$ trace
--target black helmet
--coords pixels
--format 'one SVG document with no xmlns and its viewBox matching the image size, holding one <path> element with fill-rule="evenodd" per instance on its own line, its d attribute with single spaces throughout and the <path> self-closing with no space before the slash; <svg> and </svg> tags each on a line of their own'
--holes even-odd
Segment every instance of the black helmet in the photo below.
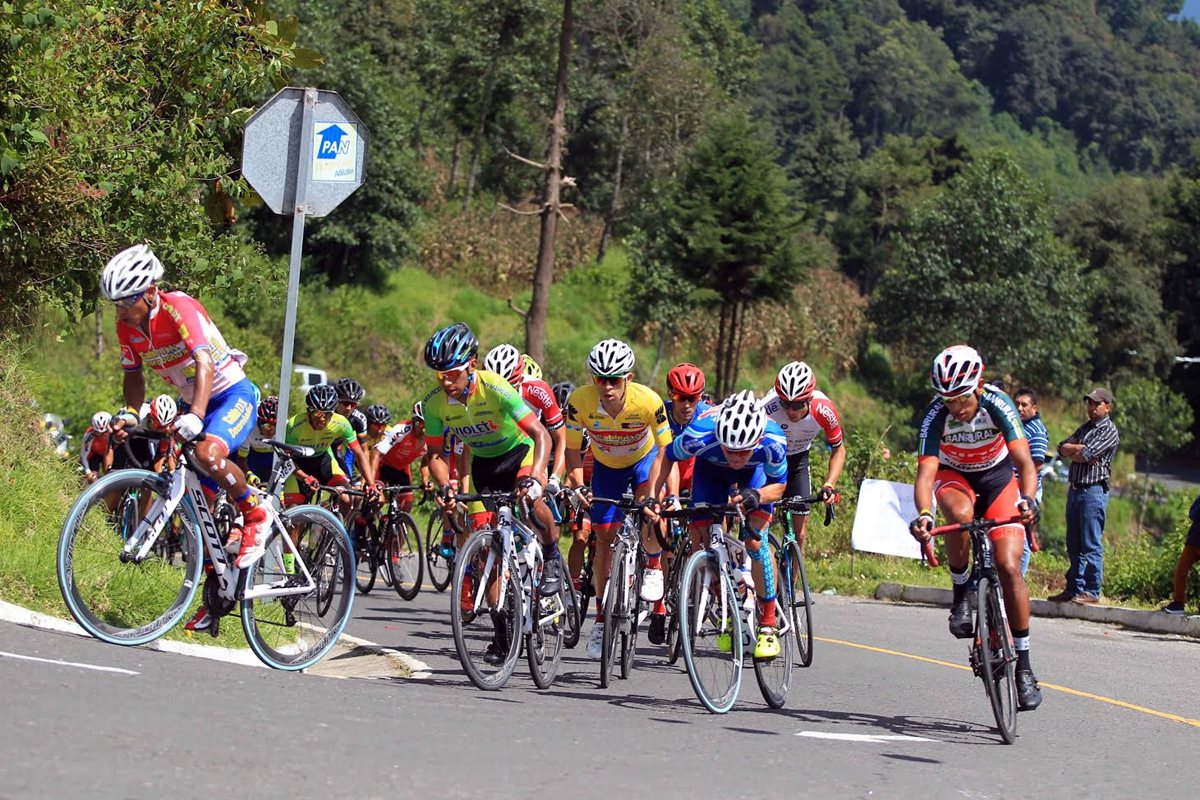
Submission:
<svg viewBox="0 0 1200 800">
<path fill-rule="evenodd" d="M 455 369 L 464 366 L 472 357 L 476 356 L 478 348 L 478 340 L 469 327 L 464 323 L 459 322 L 438 330 L 427 342 L 424 353 L 425 363 L 432 369 L 440 371 Z"/>
<path fill-rule="evenodd" d="M 334 387 L 339 400 L 349 402 L 360 403 L 365 395 L 365 391 L 360 383 L 353 379 L 349 378 L 341 378 L 336 383 Z"/>
<path fill-rule="evenodd" d="M 263 398 L 260 402 L 257 409 L 257 413 L 259 421 L 265 423 L 276 423 L 278 414 L 278 397 L 273 395 Z"/>
<path fill-rule="evenodd" d="M 570 395 L 576 388 L 574 384 L 569 382 L 560 382 L 553 385 L 552 391 L 556 400 L 560 407 L 565 408 Z"/>
<path fill-rule="evenodd" d="M 326 384 L 321 384 L 312 387 L 306 395 L 306 404 L 309 409 L 316 411 L 332 412 L 336 407 L 338 399 L 337 393 L 333 386 Z"/>
<path fill-rule="evenodd" d="M 369 423 L 380 424 L 386 424 L 391 421 L 392 416 L 389 407 L 383 404 L 372 404 L 365 409 L 365 415 Z"/>
</svg>

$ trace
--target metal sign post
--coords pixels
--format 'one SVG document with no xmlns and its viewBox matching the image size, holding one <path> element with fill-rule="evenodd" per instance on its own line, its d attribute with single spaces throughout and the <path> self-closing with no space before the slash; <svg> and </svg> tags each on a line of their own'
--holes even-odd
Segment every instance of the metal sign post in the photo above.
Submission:
<svg viewBox="0 0 1200 800">
<path fill-rule="evenodd" d="M 292 214 L 293 220 L 279 390 L 279 405 L 282 418 L 278 438 L 286 438 L 293 358 L 293 353 L 305 218 L 325 216 L 363 184 L 369 131 L 337 93 L 310 88 L 289 87 L 279 91 L 248 119 L 245 127 L 242 166 L 244 177 L 276 214 Z"/>
</svg>

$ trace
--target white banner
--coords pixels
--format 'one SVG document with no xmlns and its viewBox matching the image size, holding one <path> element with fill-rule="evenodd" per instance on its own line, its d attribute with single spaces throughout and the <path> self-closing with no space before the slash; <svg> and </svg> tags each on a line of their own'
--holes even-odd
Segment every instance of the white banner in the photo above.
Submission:
<svg viewBox="0 0 1200 800">
<path fill-rule="evenodd" d="M 865 479 L 861 484 L 852 534 L 851 549 L 916 559 L 921 559 L 920 547 L 908 530 L 910 524 L 917 516 L 912 485 L 881 480 Z"/>
</svg>

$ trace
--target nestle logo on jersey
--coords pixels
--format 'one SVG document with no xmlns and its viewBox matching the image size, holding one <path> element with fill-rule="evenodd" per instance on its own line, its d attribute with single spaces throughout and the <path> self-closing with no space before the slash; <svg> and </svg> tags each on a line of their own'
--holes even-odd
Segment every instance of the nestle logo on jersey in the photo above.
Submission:
<svg viewBox="0 0 1200 800">
<path fill-rule="evenodd" d="M 640 429 L 644 427 L 644 424 L 640 422 L 633 422 L 628 421 L 621 423 L 621 429 Z"/>
<path fill-rule="evenodd" d="M 497 431 L 498 429 L 497 425 L 491 421 L 482 421 L 474 425 L 468 426 L 458 426 L 450 428 L 453 433 L 461 438 L 467 438 Z"/>
<path fill-rule="evenodd" d="M 983 441 L 987 441 L 995 438 L 996 434 L 995 430 L 977 430 L 973 431 L 964 431 L 947 434 L 942 437 L 942 442 L 948 444 L 971 444 Z"/>
</svg>

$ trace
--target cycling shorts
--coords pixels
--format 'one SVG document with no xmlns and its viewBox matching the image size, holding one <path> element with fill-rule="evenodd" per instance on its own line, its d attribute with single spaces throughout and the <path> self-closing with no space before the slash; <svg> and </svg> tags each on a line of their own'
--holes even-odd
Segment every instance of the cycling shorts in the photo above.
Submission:
<svg viewBox="0 0 1200 800">
<path fill-rule="evenodd" d="M 152 470 L 154 462 L 157 442 L 153 442 L 145 437 L 133 436 L 127 440 L 128 446 L 131 451 L 134 461 L 130 460 L 125 444 L 118 444 L 114 443 L 112 469 L 117 470 L 133 468 Z"/>
<path fill-rule="evenodd" d="M 788 477 L 784 497 L 807 497 L 812 494 L 811 471 L 809 461 L 809 451 L 805 450 L 801 452 L 788 455 Z M 800 516 L 807 516 L 810 512 L 809 504 L 803 504 L 792 514 Z"/>
<path fill-rule="evenodd" d="M 203 431 L 207 438 L 217 438 L 226 445 L 228 455 L 236 455 L 237 451 L 254 430 L 257 423 L 257 406 L 259 399 L 259 390 L 248 378 L 244 378 L 224 391 L 210 398 L 206 414 L 203 420 Z M 180 414 L 189 413 L 190 407 L 186 402 L 180 406 Z"/>
<path fill-rule="evenodd" d="M 736 491 L 733 487 L 759 489 L 767 484 L 767 477 L 763 465 L 748 466 L 738 470 L 701 461 L 696 466 L 693 478 L 691 497 L 692 504 L 725 504 Z M 773 509 L 773 503 L 764 503 L 750 515 L 755 521 L 769 520 Z M 695 526 L 711 524 L 712 517 L 694 517 L 691 524 Z"/>
<path fill-rule="evenodd" d="M 482 456 L 472 453 L 470 464 L 471 488 L 473 492 L 507 492 L 515 490 L 517 483 L 520 478 L 531 474 L 534 457 L 533 448 L 527 444 L 522 444 L 503 454 L 491 457 Z M 468 512 L 473 515 L 484 513 L 489 509 L 483 502 L 473 502 L 468 505 Z"/>
<path fill-rule="evenodd" d="M 327 458 L 314 464 L 310 463 L 297 466 L 307 474 L 316 478 L 323 485 L 331 485 L 342 486 L 350 483 L 336 460 L 331 458 Z M 301 495 L 306 503 L 310 494 L 295 472 L 284 482 L 284 495 Z"/>
<path fill-rule="evenodd" d="M 679 483 L 680 493 L 690 491 L 693 481 L 696 458 L 692 457 L 677 462 L 679 475 Z"/>
<path fill-rule="evenodd" d="M 407 470 L 398 469 L 383 462 L 380 466 L 376 476 L 377 480 L 386 486 L 407 485 L 412 485 L 411 473 Z M 413 492 L 409 491 L 396 495 L 397 499 L 404 500 L 409 499 L 413 497 Z"/>
<path fill-rule="evenodd" d="M 247 455 L 245 459 L 247 471 L 254 474 L 265 484 L 270 481 L 273 466 L 274 456 L 274 451 L 260 452 L 262 451 L 251 450 Z"/>
<path fill-rule="evenodd" d="M 649 481 L 650 471 L 658 452 L 657 447 L 653 447 L 650 451 L 634 464 L 618 468 L 610 467 L 597 460 L 594 463 L 591 485 L 592 493 L 596 497 L 620 500 L 627 491 L 632 491 L 636 494 L 638 488 Z M 589 515 L 593 525 L 606 525 L 616 523 L 622 514 L 617 507 L 604 503 L 592 504 L 589 510 Z"/>
<path fill-rule="evenodd" d="M 103 455 L 90 455 L 87 459 L 87 468 L 90 472 L 99 473 L 101 472 L 105 460 Z M 114 469 L 115 467 L 115 453 L 114 455 Z"/>
<path fill-rule="evenodd" d="M 943 466 L 936 472 L 934 488 L 935 498 L 940 498 L 943 492 L 954 490 L 964 494 L 972 501 L 975 517 L 991 520 L 999 520 L 1011 518 L 1018 513 L 1017 505 L 1020 500 L 1020 494 L 1016 478 L 1011 468 L 1006 463 L 995 468 L 976 473 L 965 473 Z M 1008 536 L 1025 537 L 1025 528 L 1020 522 L 993 528 L 988 535 L 993 540 Z"/>
</svg>

